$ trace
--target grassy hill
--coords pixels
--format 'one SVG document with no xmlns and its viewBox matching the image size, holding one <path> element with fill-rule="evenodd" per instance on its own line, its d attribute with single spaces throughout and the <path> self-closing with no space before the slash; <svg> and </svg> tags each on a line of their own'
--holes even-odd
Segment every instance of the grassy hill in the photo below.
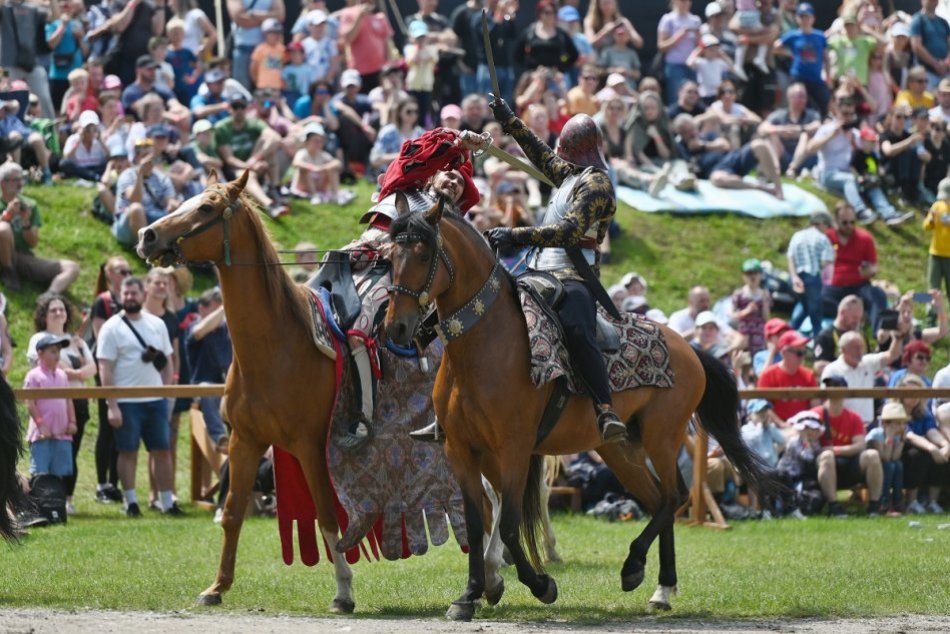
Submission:
<svg viewBox="0 0 950 634">
<path fill-rule="evenodd" d="M 605 283 L 615 283 L 625 272 L 633 270 L 643 274 L 649 282 L 649 302 L 668 313 L 684 306 L 687 289 L 699 283 L 707 285 L 715 298 L 727 295 L 741 284 L 740 262 L 752 256 L 773 261 L 778 268 L 785 268 L 785 248 L 792 233 L 807 224 L 805 219 L 760 220 L 732 215 L 677 216 L 639 213 L 622 204 L 617 215 L 623 234 L 613 242 L 613 257 L 604 270 Z M 82 274 L 69 293 L 79 307 L 90 305 L 99 264 L 112 255 L 124 252 L 135 270 L 144 273 L 147 266 L 130 250 L 125 250 L 116 243 L 105 225 L 93 218 L 89 210 L 94 191 L 63 184 L 50 187 L 28 187 L 26 193 L 38 201 L 43 219 L 39 255 L 70 258 L 81 262 Z M 291 249 L 298 241 L 313 241 L 320 249 L 342 246 L 359 233 L 358 217 L 368 207 L 372 187 L 364 183 L 358 187 L 359 197 L 347 207 L 327 206 L 318 208 L 301 201 L 293 202 L 293 214 L 277 222 L 267 221 L 274 239 L 282 248 Z M 916 221 L 892 230 L 879 222 L 870 228 L 878 243 L 881 277 L 895 282 L 902 288 L 924 288 L 928 239 Z M 7 315 L 15 342 L 19 343 L 10 380 L 15 385 L 20 385 L 27 366 L 22 347 L 33 333 L 32 312 L 37 295 L 45 289 L 27 283 L 19 293 L 4 291 L 9 301 Z M 197 275 L 195 288 L 202 289 L 215 284 L 212 275 Z M 831 202 L 823 192 L 814 192 Z"/>
</svg>

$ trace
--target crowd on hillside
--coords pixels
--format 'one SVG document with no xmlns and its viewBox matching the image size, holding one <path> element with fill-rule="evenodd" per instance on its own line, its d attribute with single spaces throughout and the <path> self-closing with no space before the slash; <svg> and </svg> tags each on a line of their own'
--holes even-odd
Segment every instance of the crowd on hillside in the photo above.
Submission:
<svg viewBox="0 0 950 634">
<path fill-rule="evenodd" d="M 950 27 L 937 0 L 923 0 L 914 15 L 890 11 L 877 0 L 847 0 L 828 30 L 816 28 L 814 6 L 795 0 L 720 0 L 702 4 L 673 0 L 656 27 L 658 54 L 642 59 L 644 26 L 623 16 L 616 0 L 543 0 L 523 7 L 518 0 L 468 0 L 447 16 L 437 13 L 438 0 L 419 0 L 417 13 L 392 17 L 380 0 L 350 0 L 336 12 L 317 0 L 290 16 L 282 0 L 226 0 L 232 31 L 222 44 L 212 21 L 193 0 L 7 0 L 0 9 L 0 146 L 7 159 L 0 167 L 0 285 L 15 292 L 26 282 L 48 288 L 37 310 L 37 336 L 28 349 L 32 385 L 61 381 L 52 352 L 58 349 L 66 381 L 126 385 L 219 381 L 226 332 L 218 296 L 186 301 L 185 272 L 159 270 L 140 282 L 121 256 L 107 260 L 83 340 L 74 336 L 80 320 L 64 295 L 80 272 L 72 260 L 46 257 L 39 231 L 44 210 L 22 192 L 26 180 L 55 185 L 63 177 L 96 190 L 94 214 L 108 224 L 117 245 L 132 246 L 139 230 L 200 191 L 211 169 L 231 178 L 249 169 L 248 193 L 275 219 L 289 212 L 292 197 L 318 204 L 347 205 L 356 196 L 346 185 L 383 174 L 405 141 L 435 127 L 490 133 L 493 144 L 517 156 L 522 150 L 489 115 L 490 76 L 480 28 L 484 7 L 500 93 L 534 133 L 552 145 L 569 117 L 585 112 L 598 122 L 612 181 L 661 197 L 666 186 L 690 192 L 701 178 L 723 188 L 754 188 L 782 198 L 782 176 L 809 180 L 842 199 L 832 213 L 818 213 L 789 241 L 787 261 L 771 269 L 751 259 L 742 267 L 744 285 L 715 312 L 705 287 L 690 290 L 688 307 L 669 316 L 669 325 L 733 365 L 743 385 L 868 384 L 929 380 L 930 345 L 946 335 L 946 291 L 950 290 L 950 162 Z M 880 408 L 869 400 L 748 404 L 748 440 L 797 482 L 814 483 L 838 514 L 834 490 L 866 482 L 871 512 L 937 510 L 948 481 L 950 406 L 903 401 Z M 102 403 L 97 454 L 99 500 L 122 500 L 130 516 L 138 513 L 133 470 L 140 436 L 150 451 L 156 507 L 173 513 L 175 415 L 148 401 Z M 482 200 L 467 213 L 478 229 L 533 224 L 550 189 L 507 164 L 484 153 L 473 160 Z M 880 282 L 874 237 L 862 227 L 879 218 L 890 227 L 913 221 L 932 234 L 928 271 L 918 293 L 903 293 Z M 57 451 L 37 452 L 47 466 L 78 449 L 88 408 L 78 403 L 52 411 L 33 411 L 30 440 L 59 440 Z M 646 300 L 647 281 L 634 273 L 611 291 L 621 308 L 668 320 Z M 735 476 L 713 447 L 714 490 L 731 502 Z M 201 403 L 212 437 L 224 447 L 227 432 L 212 403 Z M 210 332 L 222 335 L 193 354 L 210 354 L 214 362 L 189 359 L 191 337 L 202 342 Z M 1 338 L 2 370 L 8 372 L 15 358 L 7 335 Z M 932 324 L 919 325 L 913 318 L 914 302 L 927 304 Z M 792 512 L 788 501 L 757 501 L 768 512 Z M 792 315 L 788 324 L 770 316 L 780 298 Z M 136 420 L 125 432 L 112 434 L 108 422 Z M 527 29 L 515 25 L 526 12 L 532 17 Z"/>
</svg>

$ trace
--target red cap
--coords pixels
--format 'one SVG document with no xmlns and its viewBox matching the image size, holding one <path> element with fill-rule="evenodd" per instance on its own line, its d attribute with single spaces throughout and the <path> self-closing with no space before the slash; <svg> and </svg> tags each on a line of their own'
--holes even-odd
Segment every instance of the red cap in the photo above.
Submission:
<svg viewBox="0 0 950 634">
<path fill-rule="evenodd" d="M 794 330 L 789 329 L 789 330 L 783 333 L 779 339 L 777 345 L 779 350 L 783 350 L 787 348 L 792 348 L 801 347 L 807 344 L 810 340 Z"/>
<path fill-rule="evenodd" d="M 786 321 L 780 318 L 771 318 L 764 324 L 764 334 L 767 338 L 784 333 L 790 329 L 790 327 Z"/>
</svg>

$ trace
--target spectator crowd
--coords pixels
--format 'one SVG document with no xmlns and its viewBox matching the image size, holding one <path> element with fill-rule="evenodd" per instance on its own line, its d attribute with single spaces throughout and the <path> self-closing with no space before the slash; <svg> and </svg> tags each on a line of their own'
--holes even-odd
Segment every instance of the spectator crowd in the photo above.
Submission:
<svg viewBox="0 0 950 634">
<path fill-rule="evenodd" d="M 80 384 L 95 377 L 105 386 L 220 381 L 229 361 L 225 321 L 217 294 L 190 300 L 187 270 L 156 270 L 139 281 L 121 256 L 106 261 L 89 317 L 82 323 L 66 295 L 81 270 L 72 260 L 47 257 L 40 235 L 45 210 L 21 192 L 28 181 L 52 184 L 64 179 L 95 190 L 94 214 L 109 225 L 117 246 L 131 247 L 139 230 L 202 190 L 211 169 L 230 179 L 248 169 L 247 191 L 274 219 L 289 213 L 291 198 L 321 205 L 349 205 L 358 179 L 377 182 L 407 141 L 434 127 L 489 133 L 494 145 L 517 155 L 520 148 L 489 116 L 487 94 L 492 90 L 482 32 L 483 8 L 501 95 L 536 134 L 551 145 L 570 116 L 588 113 L 599 125 L 612 181 L 661 197 L 666 186 L 689 192 L 705 179 L 722 188 L 756 189 L 783 199 L 782 178 L 807 180 L 840 200 L 788 238 L 787 261 L 773 267 L 752 257 L 743 263 L 733 295 L 715 303 L 705 286 L 690 289 L 686 307 L 667 316 L 647 301 L 648 280 L 633 272 L 609 290 L 618 307 L 665 323 L 734 368 L 741 385 L 779 388 L 797 386 L 950 385 L 950 368 L 932 373 L 930 348 L 947 334 L 946 293 L 950 292 L 950 23 L 938 0 L 921 0 L 912 14 L 875 0 L 845 0 L 827 30 L 815 25 L 815 6 L 796 0 L 672 0 L 656 26 L 656 56 L 644 55 L 644 25 L 625 17 L 617 0 L 543 0 L 524 6 L 517 0 L 467 0 L 442 16 L 436 0 L 418 0 L 418 12 L 399 16 L 379 0 L 349 0 L 332 8 L 321 0 L 290 8 L 281 0 L 226 0 L 231 33 L 221 42 L 214 22 L 194 0 L 7 0 L 0 8 L 0 199 L 0 285 L 15 292 L 28 282 L 46 288 L 37 308 L 36 335 L 29 345 L 30 385 Z M 938 511 L 950 479 L 950 403 L 856 399 L 816 401 L 779 400 L 746 404 L 746 439 L 801 492 L 795 500 L 754 500 L 767 513 L 805 512 L 809 489 L 841 515 L 836 490 L 864 484 L 870 513 Z M 99 501 L 122 501 L 129 516 L 140 514 L 134 479 L 139 440 L 146 442 L 150 463 L 150 505 L 177 515 L 173 481 L 178 415 L 191 404 L 111 399 L 101 404 L 96 452 Z M 483 153 L 473 159 L 481 200 L 467 214 L 477 229 L 535 224 L 550 189 L 502 161 Z M 913 222 L 933 237 L 921 292 L 897 290 L 880 280 L 874 236 L 863 227 L 879 220 L 888 228 Z M 30 442 L 57 441 L 37 448 L 37 467 L 75 478 L 65 440 L 77 451 L 90 408 L 78 402 L 31 405 Z M 734 503 L 735 477 L 714 446 L 709 457 L 717 496 Z M 226 451 L 226 428 L 210 398 L 200 404 L 214 442 Z M 6 331 L 0 339 L 4 373 L 9 371 L 13 354 Z"/>
</svg>

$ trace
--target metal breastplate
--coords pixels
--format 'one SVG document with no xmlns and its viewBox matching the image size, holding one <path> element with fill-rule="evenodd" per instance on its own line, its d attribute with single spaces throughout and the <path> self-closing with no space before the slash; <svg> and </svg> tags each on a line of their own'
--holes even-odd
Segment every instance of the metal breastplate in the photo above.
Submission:
<svg viewBox="0 0 950 634">
<path fill-rule="evenodd" d="M 571 195 L 580 175 L 572 175 L 563 181 L 559 187 L 553 190 L 548 206 L 539 223 L 541 225 L 559 224 L 570 210 L 569 208 Z M 556 271 L 574 268 L 564 248 L 545 247 L 536 252 L 531 259 L 530 268 L 545 271 Z M 593 265 L 595 261 L 595 254 L 593 249 L 582 249 L 582 253 L 589 264 Z M 596 239 L 599 222 L 595 222 L 589 228 L 584 237 Z"/>
</svg>

